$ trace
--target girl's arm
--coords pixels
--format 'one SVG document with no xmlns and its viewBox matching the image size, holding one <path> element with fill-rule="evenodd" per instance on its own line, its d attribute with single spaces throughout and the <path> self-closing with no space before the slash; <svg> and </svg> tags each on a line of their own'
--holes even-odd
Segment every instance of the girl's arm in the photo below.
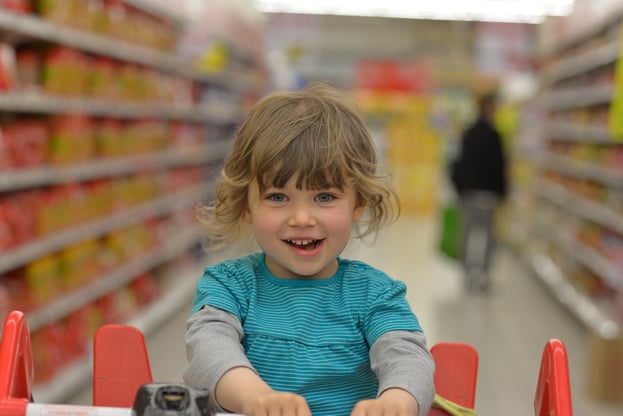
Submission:
<svg viewBox="0 0 623 416">
<path fill-rule="evenodd" d="M 423 416 L 427 414 L 433 402 L 435 390 L 433 377 L 434 373 L 434 362 L 432 356 L 426 346 L 426 338 L 422 332 L 412 331 L 390 331 L 379 337 L 370 350 L 371 367 L 379 381 L 379 395 L 377 401 L 391 400 L 404 398 L 403 394 L 408 393 L 417 403 L 419 415 Z"/>
<path fill-rule="evenodd" d="M 202 309 L 191 315 L 187 322 L 187 328 L 185 336 L 186 352 L 188 365 L 183 374 L 183 379 L 186 384 L 200 388 L 207 388 L 213 398 L 217 381 L 229 370 L 236 367 L 246 367 L 254 371 L 252 366 L 245 354 L 240 341 L 243 335 L 242 327 L 238 319 L 232 314 L 220 309 L 205 305 Z"/>
<path fill-rule="evenodd" d="M 275 392 L 262 380 L 253 368 L 246 356 L 240 341 L 243 335 L 243 329 L 238 319 L 232 314 L 217 308 L 206 306 L 189 318 L 185 337 L 187 357 L 189 364 L 183 375 L 184 382 L 189 385 L 201 388 L 207 388 L 221 408 L 233 412 L 243 413 L 250 416 L 257 414 L 271 414 L 272 409 L 291 410 L 293 415 L 302 416 L 311 415 L 305 399 L 301 396 L 290 393 Z"/>
<path fill-rule="evenodd" d="M 216 400 L 225 409 L 250 416 L 255 415 L 270 415 L 289 414 L 299 416 L 311 416 L 311 412 L 303 396 L 291 393 L 273 391 L 251 368 L 239 367 L 230 370 L 220 379 L 216 387 Z"/>
</svg>

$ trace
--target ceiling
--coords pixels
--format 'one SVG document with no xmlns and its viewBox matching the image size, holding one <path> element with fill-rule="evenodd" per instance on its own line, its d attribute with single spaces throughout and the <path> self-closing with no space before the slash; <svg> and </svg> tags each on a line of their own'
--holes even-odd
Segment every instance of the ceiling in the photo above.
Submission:
<svg viewBox="0 0 623 416">
<path fill-rule="evenodd" d="M 344 0 L 340 1 L 330 0 L 255 0 L 255 7 L 262 13 L 283 13 L 378 17 L 447 20 L 489 21 L 524 23 L 541 23 L 546 16 L 561 16 L 568 15 L 572 12 L 575 0 L 413 0 Z"/>
</svg>

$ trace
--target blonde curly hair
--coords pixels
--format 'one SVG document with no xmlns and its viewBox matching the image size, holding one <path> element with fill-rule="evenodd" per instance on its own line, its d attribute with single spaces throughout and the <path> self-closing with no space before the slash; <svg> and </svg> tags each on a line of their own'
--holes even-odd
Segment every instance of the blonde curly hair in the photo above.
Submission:
<svg viewBox="0 0 623 416">
<path fill-rule="evenodd" d="M 355 237 L 360 238 L 373 234 L 398 218 L 400 210 L 398 197 L 388 176 L 377 172 L 378 166 L 376 150 L 372 139 L 353 103 L 339 90 L 324 83 L 312 83 L 301 91 L 291 92 L 283 91 L 267 95 L 256 104 L 237 132 L 231 151 L 226 158 L 215 188 L 215 197 L 212 202 L 199 208 L 198 217 L 207 228 L 209 236 L 209 249 L 221 248 L 240 239 L 242 235 L 244 214 L 248 207 L 248 189 L 255 180 L 261 191 L 271 186 L 281 188 L 293 177 L 297 178 L 296 188 L 318 189 L 332 187 L 343 189 L 348 186 L 354 186 L 358 204 L 365 206 L 367 213 L 354 225 Z"/>
</svg>

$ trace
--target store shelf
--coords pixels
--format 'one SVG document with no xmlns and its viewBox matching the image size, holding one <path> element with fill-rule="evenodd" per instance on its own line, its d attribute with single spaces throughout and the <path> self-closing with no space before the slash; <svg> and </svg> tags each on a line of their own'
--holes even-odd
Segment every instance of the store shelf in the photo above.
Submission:
<svg viewBox="0 0 623 416">
<path fill-rule="evenodd" d="M 31 15 L 15 13 L 0 9 L 0 30 L 24 37 L 75 48 L 80 50 L 129 62 L 143 65 L 170 73 L 176 74 L 199 81 L 212 83 L 226 87 L 232 84 L 233 79 L 228 75 L 208 75 L 200 73 L 189 67 L 189 63 L 181 60 L 173 54 L 161 52 L 142 46 L 125 43 L 93 33 L 59 25 Z"/>
<path fill-rule="evenodd" d="M 188 20 L 182 10 L 177 9 L 178 13 L 176 13 L 173 7 L 166 8 L 166 9 L 153 1 L 147 0 L 124 0 L 125 3 L 134 7 L 142 10 L 152 15 L 171 22 L 177 25 L 185 25 Z"/>
<path fill-rule="evenodd" d="M 230 142 L 225 141 L 196 149 L 173 149 L 145 155 L 118 158 L 109 160 L 98 160 L 65 166 L 51 166 L 0 172 L 0 192 L 4 192 L 35 187 L 85 181 L 101 178 L 110 178 L 153 169 L 160 170 L 180 166 L 195 166 L 215 162 L 222 159 L 230 147 Z"/>
<path fill-rule="evenodd" d="M 601 83 L 596 85 L 558 90 L 554 92 L 550 92 L 543 95 L 542 103 L 545 108 L 552 110 L 564 110 L 580 108 L 597 105 L 606 105 L 611 101 L 613 93 L 613 86 L 608 83 Z"/>
<path fill-rule="evenodd" d="M 606 228 L 611 229 L 623 234 L 623 216 L 604 205 L 579 196 L 558 185 L 543 180 L 538 183 L 536 188 L 537 194 L 542 198 L 575 215 L 576 216 L 599 225 Z"/>
<path fill-rule="evenodd" d="M 588 296 L 580 292 L 570 284 L 564 275 L 552 260 L 540 250 L 536 249 L 532 249 L 522 255 L 528 259 L 530 266 L 535 274 L 546 286 L 557 300 L 563 305 L 579 320 L 588 328 L 600 336 L 605 339 L 617 339 L 620 335 L 620 328 L 617 322 L 610 318 L 610 312 L 599 306 Z"/>
<path fill-rule="evenodd" d="M 623 169 L 617 170 L 594 163 L 577 161 L 565 156 L 557 155 L 551 152 L 545 154 L 542 162 L 547 169 L 559 172 L 569 176 L 584 180 L 589 180 L 610 187 L 623 188 Z"/>
<path fill-rule="evenodd" d="M 581 124 L 571 121 L 560 121 L 558 122 L 554 121 L 546 124 L 544 130 L 548 137 L 558 140 L 563 140 L 577 142 L 588 142 L 598 144 L 617 144 L 611 138 L 606 126 L 586 124 Z"/>
<path fill-rule="evenodd" d="M 614 63 L 619 56 L 620 50 L 620 41 L 613 41 L 598 47 L 589 49 L 583 52 L 557 62 L 544 69 L 541 75 L 542 82 L 545 84 L 551 84 L 555 82 L 574 77 L 606 65 Z"/>
<path fill-rule="evenodd" d="M 180 230 L 164 245 L 135 258 L 131 261 L 102 276 L 97 277 L 91 282 L 63 295 L 59 299 L 28 313 L 28 321 L 31 332 L 35 332 L 46 324 L 50 324 L 67 316 L 72 312 L 96 300 L 125 286 L 139 275 L 173 259 L 187 251 L 192 246 L 199 242 L 203 233 L 199 227 L 194 226 L 186 230 Z"/>
<path fill-rule="evenodd" d="M 118 102 L 89 97 L 81 97 L 77 98 L 61 97 L 25 91 L 27 92 L 14 92 L 0 93 L 0 110 L 25 113 L 48 114 L 54 114 L 75 113 L 101 117 L 113 117 L 125 119 L 135 119 L 152 118 L 156 119 L 195 122 L 206 122 L 218 124 L 228 123 L 240 119 L 239 109 L 234 106 L 223 102 L 220 106 L 212 105 L 193 106 L 185 104 L 177 106 L 169 103 L 127 102 Z"/>
<path fill-rule="evenodd" d="M 209 182 L 192 187 L 128 209 L 111 215 L 99 220 L 80 225 L 68 230 L 55 233 L 48 237 L 25 244 L 15 249 L 4 252 L 0 259 L 0 273 L 22 266 L 36 259 L 59 250 L 74 243 L 100 236 L 110 231 L 141 222 L 146 219 L 156 217 L 194 205 L 208 194 L 214 183 Z"/>
<path fill-rule="evenodd" d="M 3 205 L 1 214 L 9 226 L 8 240 L 2 240 L 3 248 L 27 240 L 16 247 L 4 251 L 0 257 L 0 284 L 19 291 L 15 303 L 23 305 L 37 288 L 36 278 L 25 278 L 21 269 L 47 257 L 56 258 L 83 242 L 102 238 L 112 232 L 148 222 L 163 228 L 176 227 L 167 240 L 96 276 L 27 313 L 30 330 L 42 336 L 35 339 L 33 346 L 56 353 L 48 338 L 48 329 L 68 342 L 79 342 L 82 329 L 68 328 L 67 317 L 72 321 L 77 312 L 99 307 L 99 299 L 125 299 L 137 277 L 146 285 L 160 284 L 163 270 L 187 262 L 202 239 L 202 228 L 196 224 L 188 225 L 183 221 L 191 209 L 212 194 L 216 170 L 231 146 L 230 135 L 242 119 L 244 108 L 262 89 L 262 77 L 254 54 L 246 54 L 235 47 L 236 39 L 220 39 L 234 58 L 218 71 L 205 73 L 177 51 L 164 51 L 128 41 L 125 33 L 110 36 L 55 22 L 34 14 L 12 12 L 2 8 L 0 12 L 0 37 L 15 54 L 16 63 L 30 65 L 29 56 L 41 57 L 0 93 L 0 110 L 5 116 L 1 128 L 10 127 L 12 134 L 5 143 L 11 148 L 0 172 L 0 191 L 5 202 L 14 196 L 28 195 L 36 206 L 42 206 L 65 190 L 66 184 L 88 187 L 91 181 L 118 179 L 153 172 L 153 180 L 164 185 L 155 199 L 135 205 L 116 206 L 115 212 L 84 222 L 82 216 L 63 209 L 57 225 L 63 229 L 31 241 L 33 224 L 26 224 L 13 204 Z M 100 120 L 110 120 L 122 127 L 134 128 L 143 120 L 158 120 L 159 133 L 171 136 L 166 148 L 140 154 L 105 159 L 99 154 L 91 160 L 22 168 L 36 162 L 24 156 L 28 145 L 40 146 L 42 152 L 53 143 L 67 159 L 78 160 L 81 146 L 73 144 L 73 119 L 50 117 L 58 115 L 84 115 L 84 129 L 91 137 L 104 132 Z M 188 269 L 171 271 L 175 283 L 161 291 L 165 296 L 141 311 L 129 322 L 147 335 L 178 310 L 191 302 L 196 279 L 202 266 L 194 265 Z M 41 368 L 58 374 L 50 382 L 36 384 L 33 395 L 38 402 L 63 402 L 85 386 L 91 373 L 92 358 L 89 354 L 60 369 L 56 358 L 42 354 L 38 361 Z M 87 71 L 71 60 L 73 55 L 96 68 L 110 63 L 109 81 L 126 98 L 114 99 L 88 95 L 87 88 L 73 88 L 72 70 L 81 78 Z M 172 26 L 181 30 L 189 21 L 176 15 L 176 6 L 163 3 L 163 9 L 145 0 L 124 0 L 130 5 L 174 24 L 164 27 L 163 39 L 173 38 Z M 123 306 L 112 303 L 100 312 L 110 320 L 122 312 Z M 53 141 L 52 135 L 40 134 L 54 122 L 63 140 Z M 164 81 L 163 94 L 143 94 L 144 90 Z M 144 70 L 148 79 L 126 87 L 127 78 L 142 76 Z M 47 47 L 58 47 L 68 55 L 43 55 Z M 153 30 L 153 26 L 138 17 L 139 30 Z M 42 75 L 59 68 L 61 76 L 42 79 Z M 74 352 L 59 353 L 64 361 Z M 210 47 L 206 38 L 197 47 Z M 175 90 L 178 80 L 184 91 Z M 127 18 L 141 15 L 130 11 Z M 37 138 L 30 127 L 36 124 Z M 203 183 L 195 183 L 199 174 Z M 68 329 L 73 334 L 59 334 Z M 171 282 L 165 275 L 164 284 Z"/>
<path fill-rule="evenodd" d="M 155 330 L 175 313 L 192 302 L 197 278 L 201 274 L 202 265 L 197 265 L 188 269 L 172 272 L 176 280 L 176 285 L 169 289 L 163 297 L 150 305 L 126 323 L 139 329 L 147 336 Z M 77 393 L 83 390 L 86 386 L 91 385 L 93 353 L 89 353 L 67 366 L 52 380 L 43 384 L 35 384 L 33 391 L 33 398 L 39 403 L 61 403 L 68 400 Z"/>
<path fill-rule="evenodd" d="M 566 256 L 574 259 L 601 277 L 609 287 L 615 290 L 621 290 L 623 287 L 623 279 L 619 272 L 618 267 L 602 256 L 595 250 L 582 243 L 578 242 L 568 231 L 563 231 L 546 226 L 539 232 L 543 240 L 548 241 Z"/>
</svg>

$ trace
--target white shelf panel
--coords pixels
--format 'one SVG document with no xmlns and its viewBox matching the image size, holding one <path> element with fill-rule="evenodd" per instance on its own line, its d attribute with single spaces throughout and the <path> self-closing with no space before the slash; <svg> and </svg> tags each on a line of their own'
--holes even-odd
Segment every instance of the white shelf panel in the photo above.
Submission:
<svg viewBox="0 0 623 416">
<path fill-rule="evenodd" d="M 545 84 L 550 84 L 568 78 L 580 75 L 605 65 L 614 64 L 619 56 L 620 50 L 620 45 L 619 41 L 613 41 L 595 48 L 593 48 L 568 58 L 562 59 L 546 68 L 542 73 L 542 79 Z"/>
<path fill-rule="evenodd" d="M 195 166 L 221 160 L 229 149 L 230 142 L 222 142 L 195 149 L 174 149 L 146 155 L 118 158 L 107 160 L 98 159 L 93 161 L 65 166 L 47 166 L 34 168 L 0 172 L 0 192 L 10 191 L 35 187 L 85 181 L 100 178 L 107 178 L 121 176 L 146 170 L 164 170 L 168 168 L 179 166 Z"/>
<path fill-rule="evenodd" d="M 548 135 L 558 140 L 565 140 L 577 142 L 588 142 L 598 144 L 620 144 L 619 142 L 615 142 L 610 136 L 610 135 L 606 126 L 587 125 L 570 122 L 551 122 L 546 124 L 545 130 Z"/>
<path fill-rule="evenodd" d="M 553 110 L 563 110 L 579 108 L 596 105 L 607 104 L 611 101 L 613 93 L 613 85 L 605 83 L 603 84 L 573 88 L 568 88 L 563 90 L 551 91 L 545 94 L 542 99 L 543 107 Z"/>
<path fill-rule="evenodd" d="M 548 229 L 545 238 L 554 244 L 566 255 L 580 262 L 584 266 L 602 278 L 608 286 L 615 290 L 621 291 L 623 288 L 623 277 L 619 268 L 603 257 L 593 249 L 580 242 L 576 241 L 568 232 L 552 229 Z"/>
<path fill-rule="evenodd" d="M 529 264 L 537 277 L 546 285 L 556 300 L 569 310 L 574 316 L 588 328 L 605 339 L 616 339 L 620 333 L 620 328 L 617 322 L 610 318 L 610 314 L 588 296 L 580 292 L 569 283 L 555 263 L 546 255 L 536 250 L 530 250 L 525 256 L 528 258 Z"/>
<path fill-rule="evenodd" d="M 130 119 L 154 118 L 158 119 L 221 124 L 237 122 L 240 118 L 239 110 L 231 104 L 211 105 L 178 105 L 167 103 L 161 103 L 117 102 L 88 97 L 62 97 L 34 92 L 21 92 L 0 92 L 0 110 L 25 113 L 59 114 L 72 113 L 87 114 L 92 116 L 111 117 Z"/>
<path fill-rule="evenodd" d="M 579 162 L 567 157 L 559 155 L 550 152 L 545 154 L 542 162 L 542 166 L 580 179 L 585 179 L 600 183 L 609 187 L 613 187 L 623 189 L 623 170 L 616 170 L 592 163 L 584 162 Z"/>
<path fill-rule="evenodd" d="M 623 234 L 623 216 L 604 205 L 581 197 L 567 190 L 560 186 L 544 180 L 541 180 L 536 187 L 536 192 L 540 197 L 545 199 L 576 216 L 595 223 L 607 228 Z"/>
</svg>

